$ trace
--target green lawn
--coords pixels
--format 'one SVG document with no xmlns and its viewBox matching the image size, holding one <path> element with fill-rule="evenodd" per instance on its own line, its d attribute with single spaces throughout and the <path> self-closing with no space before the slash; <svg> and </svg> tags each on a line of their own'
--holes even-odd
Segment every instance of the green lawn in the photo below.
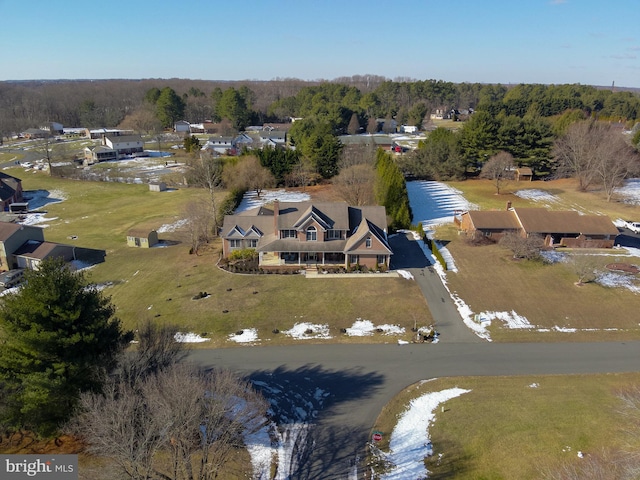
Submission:
<svg viewBox="0 0 640 480">
<path fill-rule="evenodd" d="M 173 224 L 183 218 L 182 212 L 186 203 L 199 198 L 208 198 L 205 190 L 188 188 L 162 192 L 150 192 L 147 185 L 75 181 L 48 177 L 44 174 L 21 175 L 18 171 L 7 171 L 22 178 L 24 190 L 44 189 L 66 198 L 63 202 L 47 205 L 46 240 L 106 250 L 106 262 L 95 266 L 88 273 L 91 282 L 113 285 L 104 290 L 117 307 L 117 313 L 127 328 L 134 328 L 140 321 L 150 318 L 177 324 L 185 331 L 203 334 L 212 339 L 202 346 L 230 346 L 236 344 L 227 340 L 227 336 L 242 329 L 257 328 L 261 344 L 280 344 L 294 341 L 285 335 L 272 333 L 273 329 L 286 330 L 300 322 L 329 325 L 332 342 L 395 342 L 398 338 L 379 334 L 368 337 L 346 337 L 339 330 L 350 326 L 359 318 L 371 320 L 375 324 L 397 324 L 406 328 L 404 339 L 409 341 L 415 318 L 420 326 L 433 323 L 425 301 L 416 284 L 401 278 L 358 278 L 308 280 L 299 275 L 243 275 L 226 273 L 216 266 L 220 253 L 219 240 L 215 241 L 198 256 L 189 255 L 190 241 L 185 231 L 159 233 L 159 239 L 172 242 L 165 248 L 139 249 L 126 246 L 126 234 L 129 229 L 142 226 L 156 228 L 166 224 Z M 211 295 L 196 301 L 192 298 L 201 291 Z"/>
<path fill-rule="evenodd" d="M 384 408 L 373 429 L 386 432 L 379 446 L 386 451 L 390 437 L 399 415 L 408 408 L 409 401 L 426 393 L 457 387 L 471 391 L 446 402 L 444 413 L 439 406 L 435 412 L 437 420 L 428 428 L 435 455 L 425 462 L 431 478 L 528 480 L 542 478 L 541 471 L 555 471 L 562 465 L 583 461 L 577 455 L 578 450 L 587 455 L 600 455 L 605 451 L 620 451 L 627 439 L 623 432 L 628 422 L 619 412 L 621 404 L 616 395 L 617 391 L 640 380 L 640 373 L 580 376 L 467 377 L 438 379 L 407 388 Z"/>
<path fill-rule="evenodd" d="M 551 265 L 528 261 L 514 261 L 510 251 L 497 245 L 469 246 L 453 225 L 439 228 L 436 236 L 445 242 L 455 260 L 459 273 L 447 273 L 448 287 L 462 299 L 474 313 L 500 311 L 513 311 L 527 318 L 537 329 L 511 329 L 503 328 L 501 322 L 493 321 L 490 334 L 494 341 L 600 341 L 631 339 L 640 339 L 637 311 L 640 306 L 638 294 L 624 288 L 609 288 L 592 282 L 580 287 L 575 285 L 579 277 L 568 263 L 558 263 Z M 554 194 L 560 199 L 549 207 L 555 209 L 569 209 L 580 205 L 582 211 L 609 215 L 611 219 L 626 218 L 634 207 L 618 202 L 607 203 L 598 192 L 577 192 L 571 180 L 550 182 L 524 182 L 510 187 L 512 192 L 520 188 L 538 188 Z M 545 207 L 532 201 L 522 199 L 510 193 L 497 196 L 489 182 L 472 180 L 452 184 L 462 191 L 467 199 L 484 209 L 505 208 L 507 200 L 512 201 L 515 207 Z M 599 269 L 604 271 L 606 264 L 615 262 L 640 263 L 638 257 L 622 257 L 620 251 L 605 249 L 596 251 L 575 251 L 571 254 L 593 254 Z M 572 333 L 555 331 L 554 327 L 578 329 Z M 552 329 L 541 333 L 538 329 Z"/>
</svg>

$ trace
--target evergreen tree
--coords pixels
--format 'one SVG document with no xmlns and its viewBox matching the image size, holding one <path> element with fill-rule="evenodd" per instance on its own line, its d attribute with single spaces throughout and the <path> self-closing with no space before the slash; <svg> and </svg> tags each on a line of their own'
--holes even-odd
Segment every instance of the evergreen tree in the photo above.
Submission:
<svg viewBox="0 0 640 480">
<path fill-rule="evenodd" d="M 73 272 L 59 259 L 43 261 L 37 271 L 26 271 L 24 286 L 15 293 L 5 295 L 0 302 L 0 423 L 8 428 L 26 428 L 43 435 L 51 435 L 70 416 L 82 391 L 100 391 L 105 374 L 115 366 L 118 357 L 132 337 L 131 332 L 123 332 L 119 320 L 114 317 L 115 307 L 95 287 L 88 284 L 83 274 Z"/>
<path fill-rule="evenodd" d="M 175 121 L 176 121 L 183 117 L 185 106 L 184 100 L 170 87 L 164 87 L 156 101 L 157 115 L 164 128 L 172 127 Z"/>
</svg>

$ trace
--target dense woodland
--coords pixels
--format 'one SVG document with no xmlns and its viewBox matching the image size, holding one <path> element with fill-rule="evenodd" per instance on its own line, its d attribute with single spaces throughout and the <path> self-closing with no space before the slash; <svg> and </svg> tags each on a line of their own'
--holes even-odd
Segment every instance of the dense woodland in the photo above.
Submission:
<svg viewBox="0 0 640 480">
<path fill-rule="evenodd" d="M 23 82 L 0 82 L 0 136 L 4 137 L 54 120 L 66 126 L 131 128 L 141 133 L 154 134 L 171 128 L 175 121 L 184 120 L 194 123 L 210 120 L 225 125 L 227 133 L 241 131 L 250 125 L 275 124 L 298 119 L 289 129 L 289 142 L 296 147 L 294 152 L 270 151 L 258 153 L 261 165 L 269 169 L 279 184 L 287 184 L 303 166 L 325 180 L 336 177 L 344 160 L 339 135 L 377 132 L 392 119 L 398 124 L 410 124 L 431 132 L 418 150 L 399 159 L 397 164 L 405 175 L 439 180 L 460 179 L 479 174 L 490 159 L 502 151 L 512 155 L 514 165 L 531 167 L 536 177 L 573 174 L 567 164 L 577 160 L 565 152 L 572 147 L 565 139 L 579 122 L 607 124 L 608 136 L 615 136 L 624 129 L 634 129 L 627 143 L 636 149 L 639 141 L 640 94 L 635 91 L 579 85 L 545 85 L 535 84 L 505 85 L 470 83 L 456 84 L 439 80 L 391 80 L 377 76 L 352 76 L 329 81 L 310 82 L 294 79 L 234 82 L 171 79 Z M 435 129 L 429 114 L 437 109 L 452 113 L 460 129 Z M 637 170 L 633 159 L 624 172 Z M 458 114 L 472 110 L 472 114 Z"/>
</svg>

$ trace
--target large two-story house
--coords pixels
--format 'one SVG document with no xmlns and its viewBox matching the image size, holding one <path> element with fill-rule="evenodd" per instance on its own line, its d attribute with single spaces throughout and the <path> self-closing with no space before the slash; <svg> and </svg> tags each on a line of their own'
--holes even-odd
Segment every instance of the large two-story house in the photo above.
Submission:
<svg viewBox="0 0 640 480">
<path fill-rule="evenodd" d="M 328 265 L 349 267 L 364 266 L 370 269 L 388 268 L 392 252 L 387 239 L 386 211 L 384 207 L 378 206 L 353 207 L 344 202 L 315 203 L 311 202 L 275 202 L 271 205 L 258 207 L 233 215 L 226 215 L 221 234 L 223 241 L 223 253 L 226 258 L 236 249 L 254 248 L 259 254 L 259 265 L 264 268 L 292 265 L 306 266 L 311 265 Z"/>
</svg>

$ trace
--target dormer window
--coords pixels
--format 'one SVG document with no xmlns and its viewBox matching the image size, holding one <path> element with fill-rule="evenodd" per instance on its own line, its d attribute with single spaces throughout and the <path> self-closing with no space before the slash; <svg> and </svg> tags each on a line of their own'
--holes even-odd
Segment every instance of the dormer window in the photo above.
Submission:
<svg viewBox="0 0 640 480">
<path fill-rule="evenodd" d="M 371 237 L 368 237 L 365 242 L 366 248 L 371 248 L 372 246 L 372 242 Z"/>
<path fill-rule="evenodd" d="M 306 241 L 317 241 L 317 229 L 313 226 L 309 226 L 306 231 Z"/>
</svg>

